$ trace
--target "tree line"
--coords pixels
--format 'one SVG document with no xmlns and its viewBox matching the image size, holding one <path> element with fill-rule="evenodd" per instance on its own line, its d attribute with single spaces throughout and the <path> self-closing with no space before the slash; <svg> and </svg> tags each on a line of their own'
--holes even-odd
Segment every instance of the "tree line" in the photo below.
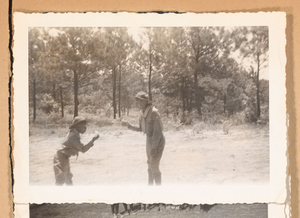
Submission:
<svg viewBox="0 0 300 218">
<path fill-rule="evenodd" d="M 255 122 L 261 118 L 261 110 L 265 111 L 263 116 L 268 120 L 269 98 L 269 81 L 260 78 L 261 72 L 268 67 L 268 56 L 269 40 L 267 27 L 151 27 L 139 29 L 139 35 L 131 35 L 130 28 L 122 27 L 66 27 L 40 28 L 29 28 L 28 44 L 29 48 L 29 100 L 33 122 L 39 112 L 46 114 L 59 113 L 64 117 L 66 107 L 72 106 L 72 112 L 75 117 L 83 110 L 116 118 L 128 114 L 134 103 L 134 95 L 141 90 L 147 91 L 151 100 L 158 106 L 161 112 L 167 116 L 180 116 L 181 122 L 188 123 L 187 118 L 192 114 L 202 119 L 208 119 L 218 116 L 228 117 L 239 113 L 244 115 L 246 121 Z"/>
</svg>

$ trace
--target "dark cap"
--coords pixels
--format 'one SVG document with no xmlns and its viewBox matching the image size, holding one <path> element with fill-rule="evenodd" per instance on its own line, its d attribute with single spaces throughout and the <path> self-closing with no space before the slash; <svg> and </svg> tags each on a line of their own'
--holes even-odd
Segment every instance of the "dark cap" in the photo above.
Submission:
<svg viewBox="0 0 300 218">
<path fill-rule="evenodd" d="M 70 129 L 74 128 L 76 124 L 77 125 L 78 123 L 82 123 L 82 122 L 86 123 L 86 119 L 80 116 L 76 116 L 73 120 L 72 123 L 69 128 Z"/>
<path fill-rule="evenodd" d="M 137 93 L 135 97 L 137 99 L 145 101 L 149 103 L 151 102 L 149 99 L 149 97 L 147 93 L 142 91 L 141 91 Z"/>
</svg>

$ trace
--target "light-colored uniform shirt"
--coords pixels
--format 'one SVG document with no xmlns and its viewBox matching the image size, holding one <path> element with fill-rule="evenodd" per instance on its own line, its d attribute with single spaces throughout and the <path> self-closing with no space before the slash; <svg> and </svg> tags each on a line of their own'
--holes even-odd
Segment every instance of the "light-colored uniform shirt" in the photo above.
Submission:
<svg viewBox="0 0 300 218">
<path fill-rule="evenodd" d="M 144 112 L 142 111 L 140 112 L 139 121 L 139 126 L 137 127 L 130 125 L 129 128 L 136 131 L 140 131 L 147 135 L 147 143 L 150 143 L 151 148 L 155 148 L 159 146 L 163 146 L 164 144 L 163 125 L 158 111 L 154 106 L 150 105 L 148 105 Z"/>
</svg>

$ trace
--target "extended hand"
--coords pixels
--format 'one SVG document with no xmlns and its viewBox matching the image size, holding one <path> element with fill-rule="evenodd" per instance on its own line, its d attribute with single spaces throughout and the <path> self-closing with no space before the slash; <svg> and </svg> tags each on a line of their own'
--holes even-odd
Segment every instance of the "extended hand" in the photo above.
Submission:
<svg viewBox="0 0 300 218">
<path fill-rule="evenodd" d="M 100 136 L 98 132 L 97 131 L 95 135 L 92 139 L 93 141 L 97 141 L 95 140 L 99 139 Z"/>
</svg>

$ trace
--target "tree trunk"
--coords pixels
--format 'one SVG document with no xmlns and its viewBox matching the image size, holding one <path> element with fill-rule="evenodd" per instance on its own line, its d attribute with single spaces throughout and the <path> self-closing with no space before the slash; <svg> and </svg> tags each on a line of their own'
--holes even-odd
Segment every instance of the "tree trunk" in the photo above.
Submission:
<svg viewBox="0 0 300 218">
<path fill-rule="evenodd" d="M 79 103 L 78 98 L 78 75 L 77 71 L 74 71 L 74 117 L 78 116 L 78 107 Z"/>
<path fill-rule="evenodd" d="M 198 69 L 197 71 L 198 63 L 198 59 L 197 57 L 196 62 L 194 74 L 194 90 L 195 106 L 198 112 L 198 115 L 202 116 L 201 105 L 201 100 L 199 95 L 198 80 Z"/>
<path fill-rule="evenodd" d="M 195 95 L 194 93 L 195 99 L 195 106 L 198 112 L 198 115 L 202 116 L 201 105 L 201 101 L 199 93 L 198 83 L 198 79 L 197 72 L 195 72 L 194 75 L 194 85 Z"/>
<path fill-rule="evenodd" d="M 119 119 L 121 116 L 121 73 L 122 75 L 121 70 L 121 65 L 119 65 L 120 68 L 119 71 L 120 69 L 119 74 L 119 79 L 118 83 L 119 81 L 118 86 L 118 105 Z"/>
<path fill-rule="evenodd" d="M 226 103 L 227 105 L 227 100 L 226 93 L 224 93 L 223 101 L 224 105 L 224 115 L 226 115 L 226 105 L 227 107 Z"/>
<path fill-rule="evenodd" d="M 185 94 L 185 79 L 186 78 L 182 77 L 181 90 L 182 101 L 182 105 L 183 113 L 186 111 L 186 107 Z"/>
<path fill-rule="evenodd" d="M 186 103 L 188 112 L 191 112 L 192 110 L 192 102 L 193 96 L 192 91 L 188 88 L 189 89 L 188 92 L 187 96 L 186 97 Z"/>
<path fill-rule="evenodd" d="M 167 102 L 166 109 L 166 113 L 168 119 L 169 117 L 169 104 Z"/>
<path fill-rule="evenodd" d="M 55 101 L 56 99 L 56 85 L 54 81 L 53 80 L 52 91 L 52 96 Z"/>
<path fill-rule="evenodd" d="M 151 82 L 152 72 L 152 59 L 151 50 L 151 46 L 149 51 L 150 55 L 150 60 L 149 71 L 148 86 L 148 90 L 149 100 L 152 101 L 152 94 L 151 89 L 152 89 L 151 85 L 152 86 Z"/>
<path fill-rule="evenodd" d="M 36 82 L 34 78 L 33 83 L 33 123 L 36 119 Z"/>
<path fill-rule="evenodd" d="M 116 106 L 116 69 L 114 68 L 112 72 L 112 76 L 113 90 L 113 116 L 115 120 L 116 118 L 116 113 L 117 115 Z"/>
<path fill-rule="evenodd" d="M 64 116 L 64 105 L 63 96 L 62 87 L 60 87 L 60 94 L 61 108 L 61 115 L 63 119 Z"/>
<path fill-rule="evenodd" d="M 259 54 L 257 54 L 257 63 L 258 61 L 257 70 L 257 74 L 256 83 L 257 91 L 256 89 L 257 103 L 257 118 L 260 118 L 260 97 L 259 90 L 260 92 L 259 79 L 260 67 L 260 63 Z"/>
</svg>

